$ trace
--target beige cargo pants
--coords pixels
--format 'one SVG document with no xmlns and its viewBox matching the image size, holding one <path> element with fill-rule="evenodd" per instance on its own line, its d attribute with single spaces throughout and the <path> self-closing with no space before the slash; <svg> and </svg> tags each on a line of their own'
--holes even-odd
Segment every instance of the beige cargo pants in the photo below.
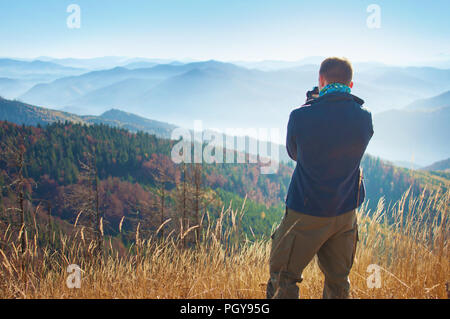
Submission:
<svg viewBox="0 0 450 319">
<path fill-rule="evenodd" d="M 350 283 L 348 278 L 353 262 L 358 236 L 356 209 L 335 217 L 315 217 L 297 212 L 287 208 L 281 223 L 272 236 L 272 244 L 270 256 L 270 278 L 268 282 L 266 294 L 267 298 L 295 299 L 299 297 L 299 290 L 297 284 L 302 281 L 302 272 L 317 253 L 319 267 L 325 276 L 325 280 L 323 292 L 323 298 L 349 298 Z"/>
</svg>

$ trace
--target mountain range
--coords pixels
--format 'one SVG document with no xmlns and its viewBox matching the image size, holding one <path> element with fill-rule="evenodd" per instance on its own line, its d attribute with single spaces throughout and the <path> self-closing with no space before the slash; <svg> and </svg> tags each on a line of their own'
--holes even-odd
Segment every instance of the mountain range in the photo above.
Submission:
<svg viewBox="0 0 450 319">
<path fill-rule="evenodd" d="M 119 66 L 124 67 L 131 68 L 135 65 L 145 65 L 145 67 L 153 66 L 159 64 L 163 64 L 182 63 L 172 59 L 149 58 L 135 57 L 111 56 L 98 57 L 92 58 L 56 58 L 44 56 L 36 57 L 35 61 L 36 60 L 55 63 L 63 66 L 75 68 L 81 68 L 91 70 L 97 70 L 113 68 Z M 189 63 L 194 61 L 188 60 L 182 60 Z"/>
<path fill-rule="evenodd" d="M 430 110 L 424 109 L 415 111 L 408 108 L 383 112 L 375 115 L 374 120 L 376 133 L 369 145 L 368 152 L 384 158 L 395 156 L 399 158 L 409 158 L 409 161 L 394 161 L 395 165 L 403 167 L 418 169 L 424 166 L 418 163 L 423 162 L 432 162 L 431 158 L 448 158 L 449 150 L 445 146 L 450 137 L 447 124 L 449 120 L 450 107 L 432 109 L 434 98 L 430 98 Z M 43 125 L 55 122 L 63 122 L 67 121 L 75 123 L 92 124 L 104 124 L 127 129 L 133 132 L 142 131 L 164 138 L 170 138 L 172 131 L 178 126 L 171 124 L 145 118 L 131 113 L 116 109 L 111 109 L 97 116 L 93 115 L 79 115 L 63 111 L 44 108 L 16 101 L 0 98 L 0 119 L 19 124 L 32 125 Z M 286 163 L 291 163 L 284 145 L 270 143 L 270 149 L 278 148 L 279 161 Z M 441 163 L 436 163 L 423 169 L 445 170 L 450 167 L 446 167 Z M 250 141 L 255 142 L 253 138 L 246 137 L 246 149 L 248 153 Z M 393 132 L 392 127 L 400 128 L 400 130 Z M 426 106 L 425 99 L 422 104 Z M 410 141 L 408 143 L 402 142 L 406 140 Z M 419 151 L 424 150 L 425 154 Z"/>
<path fill-rule="evenodd" d="M 100 116 L 110 109 L 120 109 L 146 118 L 150 118 L 184 127 L 192 127 L 194 120 L 203 120 L 203 126 L 211 129 L 276 127 L 284 134 L 290 111 L 304 102 L 305 92 L 315 85 L 320 56 L 292 63 L 275 61 L 222 63 L 218 61 L 209 61 L 185 63 L 171 60 L 133 59 L 107 57 L 95 59 L 49 59 L 45 61 L 17 61 L 21 76 L 17 78 L 0 78 L 0 94 L 7 98 L 16 98 L 27 103 L 81 115 L 89 114 Z M 371 63 L 355 63 L 354 89 L 352 93 L 363 98 L 366 106 L 373 112 L 375 134 L 369 146 L 369 152 L 395 162 L 411 162 L 416 165 L 424 166 L 450 156 L 448 152 L 448 110 L 450 90 L 450 70 L 427 67 L 400 67 Z M 40 74 L 50 73 L 55 79 L 45 80 L 33 85 L 36 78 L 27 80 L 27 66 Z M 11 68 L 15 63 L 2 59 L 0 63 L 0 76 L 9 68 L 2 69 L 2 61 Z M 111 65 L 122 65 L 113 68 L 90 71 L 94 66 Z M 282 135 L 279 143 L 283 145 L 284 139 Z"/>
<path fill-rule="evenodd" d="M 414 110 L 433 111 L 442 108 L 450 107 L 450 90 L 438 95 L 430 98 L 422 99 L 416 101 L 405 107 L 410 110 Z"/>
<path fill-rule="evenodd" d="M 447 159 L 433 163 L 433 164 L 423 168 L 424 170 L 431 171 L 443 171 L 450 172 L 450 158 L 447 158 Z"/>
<path fill-rule="evenodd" d="M 126 129 L 132 132 L 143 132 L 155 135 L 160 138 L 170 139 L 172 132 L 177 126 L 167 123 L 149 119 L 127 112 L 116 109 L 111 109 L 98 116 L 92 115 L 79 115 L 63 111 L 49 109 L 28 104 L 14 100 L 7 100 L 0 97 L 0 121 L 6 121 L 20 125 L 30 125 L 34 126 L 41 125 L 45 125 L 56 122 L 63 122 L 79 123 L 88 125 L 95 124 L 103 124 Z M 273 143 L 269 143 L 268 148 L 269 154 L 265 157 L 270 157 L 277 161 L 284 163 L 291 162 L 284 145 Z M 258 155 L 248 146 L 252 143 L 258 142 L 254 138 L 245 137 L 245 149 L 247 153 Z M 223 135 L 223 146 L 226 143 L 227 135 Z M 276 147 L 278 150 L 277 158 L 273 151 Z M 214 132 L 210 130 L 204 130 L 205 134 Z"/>
<path fill-rule="evenodd" d="M 304 93 L 316 84 L 318 67 L 315 63 L 267 71 L 242 67 L 234 64 L 215 61 L 204 62 L 160 64 L 153 66 L 153 62 L 135 62 L 122 67 L 90 72 L 77 76 L 64 77 L 49 83 L 39 84 L 18 97 L 26 102 L 60 108 L 64 107 L 68 109 L 84 107 L 100 114 L 107 108 L 120 107 L 141 115 L 156 117 L 148 112 L 152 109 L 155 113 L 159 107 L 168 112 L 177 114 L 181 109 L 189 109 L 192 117 L 203 118 L 222 125 L 233 117 L 227 116 L 220 121 L 215 121 L 214 117 L 222 108 L 239 109 L 243 117 L 252 112 L 256 122 L 268 122 L 267 117 L 259 116 L 258 111 L 268 115 L 286 115 L 289 109 L 304 102 Z M 450 89 L 450 70 L 425 67 L 396 67 L 373 63 L 355 64 L 354 94 L 363 97 L 370 109 L 375 113 L 391 109 L 398 109 L 416 100 L 439 94 Z"/>
<path fill-rule="evenodd" d="M 373 116 L 374 128 L 375 133 L 368 147 L 369 152 L 383 158 L 408 161 L 421 166 L 425 166 L 442 159 L 450 157 L 450 148 L 448 144 L 450 140 L 450 90 L 440 95 L 426 99 L 422 99 L 407 106 L 401 109 L 391 110 L 379 113 Z"/>
<path fill-rule="evenodd" d="M 156 193 L 161 184 L 156 177 L 163 171 L 170 178 L 166 183 L 162 183 L 176 203 L 178 193 L 174 193 L 176 185 L 180 185 L 181 165 L 177 165 L 169 158 L 174 141 L 143 133 L 134 134 L 126 130 L 108 125 L 88 125 L 67 122 L 49 123 L 57 117 L 68 120 L 76 119 L 65 113 L 47 112 L 55 114 L 53 118 L 42 108 L 34 109 L 29 106 L 14 105 L 29 112 L 22 115 L 31 119 L 33 114 L 37 117 L 45 118 L 47 125 L 33 127 L 0 121 L 0 141 L 7 143 L 17 143 L 16 137 L 20 134 L 23 138 L 23 146 L 26 151 L 26 176 L 32 198 L 52 202 L 52 215 L 71 222 L 75 221 L 79 211 L 67 205 L 67 194 L 80 187 L 87 187 L 80 180 L 80 161 L 85 161 L 87 152 L 95 152 L 97 172 L 105 221 L 105 231 L 111 234 L 117 234 L 118 225 L 122 218 L 126 216 L 125 230 L 134 232 L 140 217 L 136 215 L 136 206 L 157 218 L 152 205 L 157 202 L 152 195 Z M 242 163 L 244 164 L 220 164 L 200 165 L 204 175 L 204 184 L 213 194 L 216 206 L 212 207 L 214 216 L 218 215 L 223 204 L 241 208 L 246 197 L 246 213 L 242 221 L 243 232 L 269 235 L 272 224 L 281 218 L 284 212 L 284 201 L 293 169 L 282 165 L 275 174 L 266 175 L 259 172 L 260 164 Z M 415 194 L 421 194 L 425 187 L 429 190 L 441 188 L 448 189 L 450 174 L 443 172 L 412 171 L 393 166 L 367 154 L 362 161 L 366 186 L 367 207 L 372 212 L 376 211 L 377 204 L 381 198 L 389 205 L 399 200 L 406 190 L 410 189 Z M 124 114 L 113 110 L 104 116 L 110 119 L 126 117 L 130 123 L 142 120 L 130 114 Z M 10 168 L 3 157 L 0 163 L 0 185 Z M 10 110 L 14 101 L 10 102 L 1 100 L 0 109 Z M 177 206 L 169 199 L 167 208 L 177 213 Z M 1 199 L 13 202 L 18 200 L 10 195 Z M 136 221 L 133 227 L 128 223 Z M 188 165 L 190 171 L 195 166 Z M 159 226 L 158 219 L 155 228 Z"/>
<path fill-rule="evenodd" d="M 144 132 L 155 135 L 161 138 L 170 138 L 171 133 L 175 126 L 170 124 L 140 117 L 136 115 L 115 109 L 112 109 L 98 116 L 93 116 L 89 115 L 81 116 L 63 111 L 48 109 L 16 101 L 7 100 L 0 97 L 0 120 L 23 125 L 41 126 L 56 122 L 63 122 L 79 123 L 88 125 L 93 124 L 104 124 L 129 130 L 133 132 Z"/>
<path fill-rule="evenodd" d="M 76 68 L 60 65 L 56 63 L 38 60 L 29 61 L 4 58 L 0 58 L 0 96 L 11 98 L 15 98 L 23 94 L 37 84 L 50 82 L 61 77 L 73 75 L 80 75 L 84 73 L 88 70 L 81 68 Z"/>
</svg>

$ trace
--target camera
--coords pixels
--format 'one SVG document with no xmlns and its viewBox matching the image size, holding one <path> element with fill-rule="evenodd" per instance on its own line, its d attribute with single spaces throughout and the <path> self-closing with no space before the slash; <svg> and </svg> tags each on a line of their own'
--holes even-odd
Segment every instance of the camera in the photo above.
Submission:
<svg viewBox="0 0 450 319">
<path fill-rule="evenodd" d="M 319 97 L 319 90 L 317 86 L 314 87 L 314 88 L 306 93 L 307 101 L 313 99 L 315 99 Z"/>
</svg>

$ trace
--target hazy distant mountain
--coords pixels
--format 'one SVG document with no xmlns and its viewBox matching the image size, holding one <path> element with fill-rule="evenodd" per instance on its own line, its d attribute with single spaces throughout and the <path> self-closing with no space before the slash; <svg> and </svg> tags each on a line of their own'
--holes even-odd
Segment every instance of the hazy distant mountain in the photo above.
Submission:
<svg viewBox="0 0 450 319">
<path fill-rule="evenodd" d="M 106 57 L 88 58 L 63 58 L 41 57 L 36 58 L 43 61 L 56 63 L 64 66 L 77 68 L 81 68 L 91 70 L 107 69 L 116 67 L 128 63 L 128 58 L 124 57 L 104 56 Z"/>
<path fill-rule="evenodd" d="M 139 61 L 131 64 L 131 69 L 117 68 L 87 73 L 79 76 L 59 79 L 51 83 L 37 85 L 21 96 L 21 100 L 31 103 L 47 105 L 53 107 L 67 107 L 93 110 L 98 114 L 112 107 L 119 107 L 147 116 L 147 110 L 158 108 L 173 114 L 178 113 L 178 108 L 189 109 L 193 107 L 207 111 L 214 110 L 220 113 L 227 98 L 229 107 L 235 107 L 241 111 L 249 109 L 249 113 L 255 113 L 264 105 L 280 111 L 280 117 L 270 118 L 271 121 L 284 119 L 289 109 L 303 102 L 305 92 L 317 83 L 318 64 L 308 64 L 264 72 L 260 70 L 243 68 L 232 64 L 210 61 L 181 64 L 169 64 L 159 65 L 149 68 L 136 68 L 132 66 L 152 65 L 153 62 Z M 438 94 L 450 89 L 450 71 L 432 68 L 407 67 L 395 67 L 374 63 L 360 63 L 355 65 L 354 94 L 366 100 L 366 105 L 375 113 L 394 108 L 399 108 L 416 100 Z M 146 91 L 142 81 L 137 81 L 135 87 L 132 83 L 137 79 L 147 79 L 152 80 Z M 123 87 L 115 84 L 125 80 Z"/>
<path fill-rule="evenodd" d="M 31 88 L 35 83 L 32 81 L 23 80 L 8 78 L 4 78 L 0 77 L 0 96 L 11 99 L 16 97 L 22 94 Z"/>
<path fill-rule="evenodd" d="M 436 162 L 428 166 L 421 168 L 428 171 L 449 171 L 450 173 L 450 158 L 447 158 L 447 159 Z"/>
<path fill-rule="evenodd" d="M 319 65 L 326 57 L 315 56 L 311 57 L 308 57 L 300 60 L 294 61 L 269 60 L 257 61 L 234 61 L 231 63 L 248 68 L 261 70 L 266 71 L 280 70 L 281 69 L 296 67 L 304 65 L 308 65 L 312 64 L 315 65 Z"/>
<path fill-rule="evenodd" d="M 109 70 L 90 72 L 77 77 L 70 77 L 59 79 L 51 83 L 37 85 L 21 96 L 20 99 L 26 102 L 54 107 L 71 107 L 81 109 L 98 114 L 112 107 L 120 107 L 141 115 L 155 117 L 155 113 L 170 114 L 177 113 L 180 109 L 184 112 L 194 107 L 204 113 L 187 112 L 185 118 L 191 122 L 194 117 L 201 119 L 209 114 L 216 116 L 217 112 L 221 112 L 219 108 L 230 118 L 235 119 L 234 115 L 225 113 L 227 107 L 232 106 L 240 110 L 251 109 L 252 105 L 259 108 L 266 104 L 270 104 L 272 113 L 278 113 L 277 108 L 283 105 L 299 104 L 298 99 L 299 92 L 293 90 L 298 82 L 280 82 L 281 78 L 275 73 L 270 75 L 260 71 L 253 71 L 230 64 L 212 61 L 178 65 L 158 65 L 152 68 L 130 70 L 123 68 L 116 68 Z M 270 101 L 265 97 L 275 96 Z M 262 114 L 256 114 L 260 119 Z M 224 100 L 224 96 L 230 97 Z"/>
<path fill-rule="evenodd" d="M 96 111 L 93 113 L 99 113 L 112 107 L 124 109 L 129 109 L 130 102 L 135 96 L 139 96 L 143 94 L 152 87 L 161 81 L 159 78 L 149 79 L 129 78 L 105 87 L 100 88 L 90 92 L 69 103 L 75 106 L 73 107 L 66 107 L 67 110 L 73 110 L 74 113 L 81 114 L 85 114 L 88 109 L 91 108 Z M 82 106 L 82 108 L 78 107 L 76 106 Z"/>
<path fill-rule="evenodd" d="M 11 98 L 16 98 L 23 94 L 35 85 L 39 83 L 44 83 L 52 81 L 58 78 L 73 75 L 81 75 L 85 70 L 81 69 L 66 67 L 54 63 L 36 60 L 32 61 L 9 59 L 2 58 L 4 59 L 0 59 L 0 96 Z"/>
<path fill-rule="evenodd" d="M 30 61 L 26 61 L 11 59 L 4 59 L 0 59 L 0 77 L 19 78 L 29 78 L 35 76 L 48 76 L 55 75 L 60 76 L 75 75 L 79 75 L 86 70 L 81 69 L 63 66 L 55 63 L 42 61 L 38 60 Z"/>
<path fill-rule="evenodd" d="M 129 100 L 137 97 L 134 91 L 137 88 L 132 85 L 121 87 L 120 84 L 105 91 L 95 92 L 96 90 L 101 89 L 128 79 L 145 79 L 157 82 L 193 69 L 202 67 L 202 64 L 192 63 L 185 65 L 158 65 L 151 68 L 136 69 L 132 70 L 121 67 L 117 67 L 112 69 L 89 72 L 78 76 L 65 77 L 54 81 L 50 83 L 40 84 L 36 85 L 27 92 L 19 97 L 22 100 L 30 103 L 44 105 L 51 107 L 74 107 L 80 109 L 84 108 L 87 111 L 99 114 L 107 109 L 118 106 L 117 102 L 104 108 L 105 102 L 103 99 L 108 94 L 108 90 L 115 95 L 117 90 L 122 91 L 117 95 L 127 95 Z M 94 92 L 92 96 L 87 96 L 86 100 L 80 99 L 91 92 Z M 95 98 L 98 92 L 100 98 Z M 109 99 L 113 102 L 113 98 Z M 83 104 L 87 101 L 87 105 Z"/>
<path fill-rule="evenodd" d="M 154 62 L 150 62 L 142 61 L 140 62 L 135 62 L 129 63 L 123 66 L 124 67 L 128 69 L 134 69 L 145 68 L 149 68 L 158 65 L 158 64 Z"/>
<path fill-rule="evenodd" d="M 450 139 L 450 107 L 443 107 L 445 108 L 436 109 L 429 111 L 401 109 L 403 110 L 392 110 L 373 115 L 374 129 L 375 133 L 369 145 L 368 150 L 370 153 L 392 161 L 402 160 L 412 162 L 419 165 L 427 165 L 440 159 L 450 157 L 450 148 L 447 146 Z"/>
<path fill-rule="evenodd" d="M 157 64 L 169 64 L 175 62 L 174 60 L 170 59 L 161 59 L 139 58 L 122 57 L 114 56 L 104 56 L 106 57 L 86 58 L 62 58 L 42 57 L 36 58 L 40 60 L 52 62 L 65 66 L 93 70 L 109 69 L 117 67 L 126 67 L 131 64 L 148 63 L 148 66 L 141 66 L 144 67 L 150 67 L 150 64 L 156 65 Z"/>
<path fill-rule="evenodd" d="M 355 68 L 354 85 L 352 92 L 365 100 L 367 106 L 375 113 L 391 109 L 397 109 L 402 107 L 419 99 L 440 94 L 450 89 L 450 69 L 445 70 L 427 67 L 404 67 L 382 66 L 375 66 L 359 71 Z"/>
<path fill-rule="evenodd" d="M 244 69 L 233 65 L 215 62 L 207 62 L 186 72 L 169 78 L 151 88 L 142 95 L 130 100 L 130 111 L 147 116 L 151 115 L 164 120 L 173 119 L 183 126 L 191 125 L 194 119 L 203 120 L 206 125 L 219 128 L 240 126 L 245 127 L 264 127 L 279 126 L 280 114 L 287 115 L 289 109 L 299 102 L 299 93 L 294 87 L 295 83 L 282 83 L 275 81 L 272 74 L 266 74 L 260 71 Z"/>
<path fill-rule="evenodd" d="M 450 89 L 450 70 L 430 67 L 405 67 L 391 66 L 375 62 L 357 62 L 353 64 L 354 70 L 354 87 L 353 92 L 364 99 L 369 107 L 375 112 L 379 112 L 395 108 L 400 108 L 418 99 L 435 95 L 444 91 Z M 234 62 L 238 65 L 266 71 L 275 71 L 284 70 L 286 75 L 291 72 L 295 73 L 298 70 L 307 65 L 314 69 L 314 75 L 308 79 L 310 83 L 315 84 L 312 80 L 316 78 L 319 66 L 324 57 L 311 57 L 302 60 L 290 62 L 280 61 L 240 62 Z"/>
<path fill-rule="evenodd" d="M 375 114 L 373 118 L 375 134 L 369 146 L 369 152 L 391 160 L 400 160 L 411 162 L 416 165 L 427 165 L 436 161 L 442 158 L 446 158 L 450 156 L 450 149 L 448 145 L 450 138 L 450 90 L 444 93 L 430 98 L 418 100 L 408 105 L 402 109 L 389 111 Z M 394 162 L 398 165 L 398 161 Z"/>
<path fill-rule="evenodd" d="M 54 81 L 50 83 L 38 84 L 18 98 L 29 103 L 53 107 L 67 106 L 72 101 L 91 91 L 111 84 L 126 79 L 128 74 L 132 71 L 118 67 L 110 70 L 94 71 L 78 76 L 65 77 Z"/>
<path fill-rule="evenodd" d="M 431 98 L 423 99 L 418 100 L 406 106 L 407 109 L 412 110 L 432 110 L 444 107 L 449 107 L 450 105 L 450 91 L 447 91 L 447 92 Z"/>
<path fill-rule="evenodd" d="M 437 68 L 445 69 L 449 69 L 450 67 L 450 59 L 448 55 L 445 57 L 441 57 L 440 59 L 436 59 L 426 60 L 419 61 L 413 64 L 420 66 L 421 65 L 425 65 Z"/>
</svg>

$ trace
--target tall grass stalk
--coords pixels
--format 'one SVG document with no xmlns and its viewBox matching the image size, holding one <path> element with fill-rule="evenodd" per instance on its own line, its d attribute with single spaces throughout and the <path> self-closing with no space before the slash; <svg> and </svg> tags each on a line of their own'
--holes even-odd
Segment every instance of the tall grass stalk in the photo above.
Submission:
<svg viewBox="0 0 450 319">
<path fill-rule="evenodd" d="M 268 274 L 269 240 L 249 238 L 242 233 L 241 222 L 246 206 L 234 211 L 230 206 L 213 219 L 207 212 L 201 222 L 206 224 L 193 226 L 176 234 L 172 232 L 164 237 L 157 233 L 147 239 L 142 237 L 137 227 L 135 244 L 125 253 L 119 253 L 110 240 L 105 242 L 104 254 L 97 256 L 95 252 L 95 242 L 86 240 L 83 227 L 76 226 L 71 234 L 54 233 L 47 245 L 39 245 L 37 224 L 32 237 L 24 227 L 16 237 L 10 225 L 1 225 L 0 244 L 0 298 L 264 298 Z M 448 214 L 450 191 L 414 196 L 408 192 L 394 206 L 386 208 L 383 200 L 379 201 L 377 211 L 371 212 L 364 206 L 358 210 L 360 236 L 354 265 L 350 276 L 351 284 L 351 297 L 356 298 L 447 298 L 446 282 L 450 281 L 449 254 L 449 221 Z M 300 286 L 301 296 L 305 298 L 320 298 L 322 294 L 323 277 L 314 259 L 304 271 L 304 280 Z M 79 265 L 82 271 L 81 289 L 66 287 L 67 267 L 70 263 Z M 367 283 L 369 275 L 367 267 L 375 263 L 380 269 L 381 288 L 370 288 Z M 184 247 L 183 240 L 198 228 L 202 229 L 201 240 L 190 247 Z M 160 225 L 159 231 L 166 225 Z"/>
</svg>

